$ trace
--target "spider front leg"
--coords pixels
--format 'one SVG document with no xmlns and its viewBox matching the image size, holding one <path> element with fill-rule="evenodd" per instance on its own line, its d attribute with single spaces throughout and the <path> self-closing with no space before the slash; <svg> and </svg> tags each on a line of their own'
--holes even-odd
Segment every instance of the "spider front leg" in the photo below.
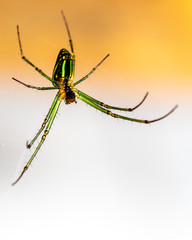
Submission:
<svg viewBox="0 0 192 240">
<path fill-rule="evenodd" d="M 31 88 L 39 90 L 54 90 L 59 88 L 57 87 L 38 87 L 26 84 L 12 77 L 13 80 L 29 88 Z"/>
<path fill-rule="evenodd" d="M 18 40 L 19 44 L 20 52 L 22 59 L 30 65 L 38 72 L 44 77 L 49 80 L 49 81 L 54 82 L 50 77 L 45 74 L 42 70 L 37 67 L 29 60 L 23 55 L 23 51 L 21 41 L 19 29 L 19 27 L 17 24 L 17 30 Z"/>
<path fill-rule="evenodd" d="M 66 27 L 69 39 L 70 49 L 71 47 L 71 51 L 74 55 L 74 51 L 73 44 L 70 32 L 68 24 L 63 11 L 61 11 L 62 16 L 65 24 L 65 28 Z"/>
<path fill-rule="evenodd" d="M 78 85 L 80 83 L 88 78 L 100 65 L 104 62 L 107 57 L 109 57 L 109 54 L 107 54 L 93 69 L 85 76 L 76 82 L 75 81 L 74 86 Z"/>
<path fill-rule="evenodd" d="M 98 105 L 94 102 L 84 96 L 83 96 L 80 94 L 78 94 L 77 97 L 86 103 L 100 111 L 115 118 L 118 118 L 130 121 L 142 123 L 147 124 L 155 122 L 161 120 L 165 118 L 169 115 L 178 107 L 177 105 L 169 112 L 165 115 L 159 118 L 152 120 L 144 120 L 138 119 L 127 117 L 117 114 L 114 113 L 106 109 L 105 108 Z"/>
</svg>

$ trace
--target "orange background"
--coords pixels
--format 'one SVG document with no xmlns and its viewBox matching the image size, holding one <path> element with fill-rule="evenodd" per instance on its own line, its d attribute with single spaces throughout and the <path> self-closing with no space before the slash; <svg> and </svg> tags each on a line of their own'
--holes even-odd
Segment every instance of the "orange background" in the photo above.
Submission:
<svg viewBox="0 0 192 240">
<path fill-rule="evenodd" d="M 6 77 L 8 73 L 30 83 L 30 77 L 38 79 L 38 74 L 34 73 L 32 69 L 21 61 L 19 54 L 19 50 L 16 33 L 16 25 L 20 24 L 21 37 L 24 53 L 31 61 L 44 70 L 47 74 L 51 75 L 55 60 L 60 48 L 64 47 L 69 48 L 66 30 L 59 10 L 63 9 L 69 24 L 74 44 L 77 62 L 76 71 L 76 80 L 84 75 L 108 53 L 111 54 L 99 71 L 90 78 L 98 81 L 89 80 L 86 86 L 90 88 L 102 88 L 109 91 L 115 92 L 115 90 L 129 94 L 128 89 L 136 93 L 141 88 L 143 93 L 148 90 L 155 89 L 157 94 L 164 93 L 166 98 L 169 94 L 181 95 L 177 91 L 188 94 L 191 88 L 192 67 L 192 4 L 190 0 L 178 1 L 169 0 L 155 1 L 146 0 L 126 1 L 61 1 L 57 0 L 44 2 L 38 1 L 24 2 L 26 1 L 7 1 L 1 2 L 0 11 L 0 25 L 1 29 L 0 50 L 0 58 L 1 70 Z M 0 78 L 1 82 L 6 83 L 11 79 Z M 37 82 L 46 85 L 41 77 Z"/>
</svg>

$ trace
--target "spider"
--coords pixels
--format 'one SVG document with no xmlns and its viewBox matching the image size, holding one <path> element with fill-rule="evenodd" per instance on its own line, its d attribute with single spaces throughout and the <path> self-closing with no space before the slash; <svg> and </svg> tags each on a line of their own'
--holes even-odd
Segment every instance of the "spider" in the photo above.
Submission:
<svg viewBox="0 0 192 240">
<path fill-rule="evenodd" d="M 156 122 L 163 119 L 172 113 L 177 107 L 177 105 L 169 112 L 165 115 L 159 118 L 152 120 L 144 120 L 132 118 L 113 113 L 110 109 L 123 111 L 130 112 L 134 110 L 140 106 L 145 100 L 148 94 L 148 91 L 142 100 L 139 104 L 132 108 L 124 108 L 112 106 L 106 104 L 94 98 L 75 88 L 75 86 L 87 79 L 109 56 L 108 54 L 86 75 L 82 78 L 74 83 L 73 82 L 75 66 L 75 57 L 72 39 L 71 36 L 67 21 L 62 10 L 61 12 L 62 16 L 68 35 L 71 53 L 65 48 L 61 49 L 58 55 L 53 71 L 52 78 L 47 75 L 40 69 L 33 64 L 29 59 L 24 56 L 21 41 L 19 27 L 17 24 L 17 33 L 20 51 L 22 59 L 30 65 L 39 73 L 53 84 L 53 87 L 38 87 L 26 84 L 14 78 L 11 78 L 15 81 L 29 88 L 40 90 L 58 90 L 58 91 L 46 116 L 38 132 L 30 142 L 27 142 L 27 148 L 30 148 L 37 139 L 44 129 L 44 132 L 39 143 L 31 157 L 27 163 L 24 167 L 23 170 L 15 182 L 11 183 L 14 185 L 21 179 L 23 175 L 27 170 L 44 142 L 51 128 L 59 108 L 62 100 L 64 100 L 65 104 L 70 104 L 74 102 L 76 103 L 77 98 L 83 101 L 92 107 L 112 117 L 145 124 Z"/>
</svg>

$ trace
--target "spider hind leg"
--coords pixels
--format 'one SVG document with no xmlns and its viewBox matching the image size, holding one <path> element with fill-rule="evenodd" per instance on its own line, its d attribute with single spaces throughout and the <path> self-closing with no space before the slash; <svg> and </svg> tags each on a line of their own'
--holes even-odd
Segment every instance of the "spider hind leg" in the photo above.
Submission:
<svg viewBox="0 0 192 240">
<path fill-rule="evenodd" d="M 114 113 L 107 109 L 103 107 L 102 107 L 84 96 L 80 93 L 78 97 L 80 99 L 91 106 L 102 112 L 115 118 L 118 118 L 130 121 L 141 123 L 147 124 L 159 121 L 165 118 L 171 114 L 178 106 L 177 105 L 170 111 L 166 114 L 159 118 L 152 120 L 146 120 L 138 119 L 127 117 L 117 114 Z"/>
<path fill-rule="evenodd" d="M 81 91 L 76 89 L 76 92 L 80 95 L 100 106 L 107 109 L 112 109 L 116 110 L 123 111 L 131 112 L 138 108 L 138 107 L 142 105 L 143 101 L 144 102 L 148 95 L 148 92 L 146 93 L 141 102 L 134 107 L 132 108 L 124 108 L 112 106 L 106 104 L 88 95 Z"/>
</svg>

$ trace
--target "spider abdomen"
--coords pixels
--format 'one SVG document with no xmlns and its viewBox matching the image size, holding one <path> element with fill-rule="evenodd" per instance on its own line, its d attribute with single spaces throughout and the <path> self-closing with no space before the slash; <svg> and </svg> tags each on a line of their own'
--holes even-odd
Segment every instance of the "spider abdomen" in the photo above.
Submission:
<svg viewBox="0 0 192 240">
<path fill-rule="evenodd" d="M 55 82 L 60 82 L 60 78 L 66 79 L 70 79 L 72 81 L 74 76 L 75 62 L 75 58 L 74 54 L 71 54 L 68 50 L 64 49 L 61 49 L 59 53 L 53 70 L 53 74 L 52 77 Z M 56 85 L 56 83 L 53 84 Z"/>
</svg>

